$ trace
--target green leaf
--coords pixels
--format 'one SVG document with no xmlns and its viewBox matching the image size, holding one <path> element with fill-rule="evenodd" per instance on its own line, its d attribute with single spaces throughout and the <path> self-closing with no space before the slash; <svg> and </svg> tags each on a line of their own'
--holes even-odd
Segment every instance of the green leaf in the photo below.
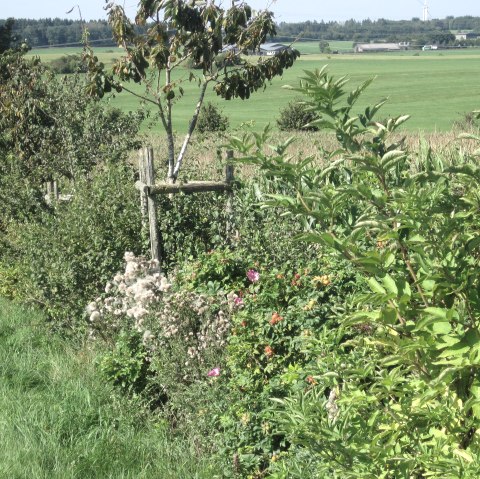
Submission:
<svg viewBox="0 0 480 479">
<path fill-rule="evenodd" d="M 374 293 L 385 295 L 387 294 L 387 292 L 380 284 L 375 278 L 369 278 L 367 281 L 367 282 Z"/>
<path fill-rule="evenodd" d="M 451 332 L 452 331 L 452 327 L 450 323 L 448 322 L 434 322 L 432 326 L 432 332 L 436 334 L 447 334 Z"/>
<path fill-rule="evenodd" d="M 391 308 L 386 308 L 381 311 L 381 313 L 380 318 L 384 324 L 392 325 L 396 323 L 397 319 L 397 312 L 395 309 Z"/>
<path fill-rule="evenodd" d="M 388 292 L 393 294 L 398 297 L 398 289 L 396 284 L 394 280 L 390 275 L 386 274 L 382 279 L 382 281 L 383 285 Z"/>
</svg>

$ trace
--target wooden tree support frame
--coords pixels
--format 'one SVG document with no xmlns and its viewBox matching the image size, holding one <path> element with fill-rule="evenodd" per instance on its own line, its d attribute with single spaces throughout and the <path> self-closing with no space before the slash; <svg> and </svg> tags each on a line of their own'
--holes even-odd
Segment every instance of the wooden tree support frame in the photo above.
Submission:
<svg viewBox="0 0 480 479">
<path fill-rule="evenodd" d="M 59 194 L 58 184 L 56 180 L 51 180 L 44 183 L 44 187 L 45 195 L 44 197 L 45 201 L 48 205 L 52 205 L 58 202 L 70 202 L 73 198 L 73 194 Z"/>
<path fill-rule="evenodd" d="M 228 193 L 229 197 L 227 203 L 227 214 L 231 215 L 232 209 L 232 198 L 234 175 L 234 168 L 232 164 L 227 164 L 226 169 L 226 177 L 224 182 L 200 181 L 194 181 L 183 183 L 155 183 L 154 158 L 153 149 L 149 147 L 141 150 L 139 154 L 139 175 L 140 179 L 135 184 L 136 189 L 140 191 L 142 215 L 144 227 L 146 228 L 148 219 L 151 253 L 151 258 L 159 261 L 161 266 L 162 259 L 160 249 L 160 232 L 158 227 L 157 208 L 158 206 L 154 196 L 161 195 L 167 195 L 181 193 L 189 194 L 215 191 Z M 229 151 L 226 156 L 229 161 L 233 158 L 233 152 Z M 231 225 L 229 220 L 227 223 L 227 235 L 231 230 Z"/>
</svg>

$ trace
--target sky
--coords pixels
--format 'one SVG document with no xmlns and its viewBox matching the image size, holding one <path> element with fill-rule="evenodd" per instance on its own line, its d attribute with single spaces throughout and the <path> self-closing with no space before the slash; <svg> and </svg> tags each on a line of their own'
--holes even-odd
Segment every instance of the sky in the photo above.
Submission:
<svg viewBox="0 0 480 479">
<path fill-rule="evenodd" d="M 274 12 L 277 22 L 290 22 L 310 20 L 325 21 L 344 21 L 352 18 L 358 20 L 369 18 L 373 20 L 380 18 L 399 20 L 415 17 L 422 18 L 424 0 L 250 0 L 246 1 L 255 9 L 261 9 L 267 7 Z M 0 18 L 16 17 L 21 18 L 66 18 L 79 19 L 79 8 L 84 19 L 102 19 L 106 18 L 104 9 L 105 0 L 0 0 Z M 448 16 L 461 16 L 465 15 L 480 16 L 480 0 L 428 0 L 429 11 L 431 18 L 444 18 Z M 117 3 L 125 5 L 127 13 L 133 17 L 136 9 L 137 0 L 117 0 Z M 231 0 L 222 0 L 225 5 L 229 5 Z M 71 14 L 65 13 L 75 6 Z"/>
</svg>

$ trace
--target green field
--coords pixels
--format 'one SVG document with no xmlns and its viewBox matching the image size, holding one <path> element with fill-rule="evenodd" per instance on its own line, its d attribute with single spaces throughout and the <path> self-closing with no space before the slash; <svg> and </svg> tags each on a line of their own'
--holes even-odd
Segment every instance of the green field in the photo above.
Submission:
<svg viewBox="0 0 480 479">
<path fill-rule="evenodd" d="M 460 119 L 468 112 L 480 108 L 480 85 L 478 78 L 480 71 L 480 50 L 457 50 L 420 52 L 407 51 L 389 54 L 308 54 L 300 58 L 293 68 L 285 71 L 283 78 L 277 78 L 263 91 L 258 92 L 247 101 L 237 100 L 222 102 L 210 89 L 206 99 L 219 104 L 230 119 L 231 126 L 235 128 L 245 122 L 253 122 L 258 129 L 269 123 L 274 124 L 280 110 L 295 97 L 294 93 L 282 88 L 284 84 L 296 85 L 304 70 L 312 70 L 328 64 L 330 72 L 336 76 L 349 75 L 352 88 L 368 78 L 377 77 L 363 97 L 363 105 L 375 102 L 385 97 L 389 100 L 379 116 L 410 114 L 412 118 L 405 127 L 412 131 L 449 131 L 454 121 Z M 188 81 L 188 71 L 180 68 L 177 72 L 176 81 L 183 80 L 185 95 L 175 106 L 176 129 L 180 132 L 185 130 L 196 99 L 197 87 Z M 111 100 L 112 104 L 124 110 L 133 110 L 139 107 L 138 100 L 131 95 L 121 94 Z M 54 49 L 38 51 L 44 61 L 50 61 L 64 52 L 72 54 L 73 50 Z M 98 50 L 98 57 L 107 64 L 119 51 L 110 49 Z M 302 51 L 318 49 L 318 42 L 301 43 Z M 134 84 L 134 91 L 141 92 L 142 88 Z"/>
<path fill-rule="evenodd" d="M 298 50 L 299 50 L 302 55 L 315 54 L 319 54 L 319 41 L 297 41 L 294 46 Z M 353 52 L 353 41 L 329 41 L 329 46 L 332 51 L 337 51 L 340 53 Z"/>
</svg>

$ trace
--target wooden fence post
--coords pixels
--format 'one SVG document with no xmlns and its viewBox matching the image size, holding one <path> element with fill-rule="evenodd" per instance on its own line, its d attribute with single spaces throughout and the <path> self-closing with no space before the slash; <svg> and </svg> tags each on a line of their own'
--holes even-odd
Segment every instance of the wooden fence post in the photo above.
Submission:
<svg viewBox="0 0 480 479">
<path fill-rule="evenodd" d="M 58 203 L 59 197 L 58 184 L 56 180 L 54 180 L 53 183 L 53 192 L 55 201 L 57 201 Z"/>
<path fill-rule="evenodd" d="M 149 224 L 151 254 L 151 258 L 158 260 L 161 266 L 161 263 L 159 233 L 157 218 L 156 203 L 154 195 L 146 194 Z M 154 160 L 153 148 L 149 147 L 143 149 L 141 153 L 142 165 L 140 171 L 143 169 L 145 177 L 145 183 L 147 186 L 151 186 L 155 184 Z"/>
<path fill-rule="evenodd" d="M 56 180 L 49 180 L 45 183 L 46 187 L 46 194 L 45 199 L 47 203 L 47 204 L 51 205 L 59 200 L 59 197 L 58 184 Z"/>
<path fill-rule="evenodd" d="M 233 235 L 233 227 L 234 223 L 233 218 L 233 187 L 228 192 L 226 207 L 226 237 L 228 242 L 232 241 Z M 225 178 L 227 185 L 232 186 L 234 179 L 234 166 L 230 163 L 233 159 L 233 151 L 228 149 L 227 153 L 226 178 Z"/>
<path fill-rule="evenodd" d="M 155 184 L 155 179 L 153 157 L 153 149 L 149 147 L 140 151 L 139 158 L 139 173 L 140 179 L 136 182 L 135 187 L 141 192 L 142 224 L 146 228 L 146 218 L 148 212 L 149 231 L 150 235 L 151 255 L 152 259 L 158 259 L 161 268 L 161 262 L 163 258 L 163 244 L 161 231 L 158 225 L 156 205 L 155 199 L 156 195 L 173 195 L 177 193 L 182 193 L 186 194 L 217 191 L 226 192 L 228 195 L 226 207 L 227 218 L 226 231 L 228 240 L 233 239 L 233 192 L 234 168 L 232 164 L 227 164 L 225 181 L 220 182 L 216 181 L 194 181 L 182 183 L 181 182 L 173 184 L 164 182 Z M 227 158 L 230 163 L 233 158 L 233 151 L 227 152 Z"/>
<path fill-rule="evenodd" d="M 146 192 L 144 190 L 140 190 L 141 215 L 142 217 L 142 228 L 146 229 L 148 221 L 148 200 Z M 139 160 L 138 164 L 139 168 L 139 179 L 141 183 L 147 184 L 146 173 L 146 163 L 144 160 L 144 150 L 139 150 Z"/>
</svg>

